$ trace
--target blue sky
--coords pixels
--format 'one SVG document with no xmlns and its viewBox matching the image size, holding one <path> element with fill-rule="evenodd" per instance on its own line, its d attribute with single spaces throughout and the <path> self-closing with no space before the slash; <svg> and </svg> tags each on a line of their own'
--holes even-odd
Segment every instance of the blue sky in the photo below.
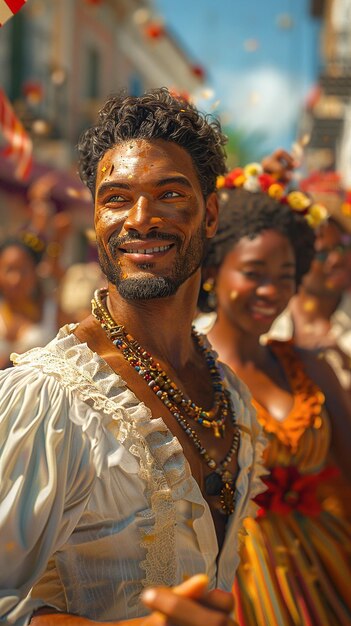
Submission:
<svg viewBox="0 0 351 626">
<path fill-rule="evenodd" d="M 201 108 L 218 112 L 224 123 L 234 127 L 253 140 L 259 137 L 258 156 L 278 146 L 289 149 L 296 138 L 298 117 L 305 97 L 316 80 L 320 69 L 319 38 L 320 22 L 308 14 L 309 0 L 154 0 L 155 9 L 164 19 L 166 24 L 195 61 L 204 66 L 207 71 L 206 86 L 214 91 L 212 98 L 203 99 L 200 93 L 198 103 Z"/>
</svg>

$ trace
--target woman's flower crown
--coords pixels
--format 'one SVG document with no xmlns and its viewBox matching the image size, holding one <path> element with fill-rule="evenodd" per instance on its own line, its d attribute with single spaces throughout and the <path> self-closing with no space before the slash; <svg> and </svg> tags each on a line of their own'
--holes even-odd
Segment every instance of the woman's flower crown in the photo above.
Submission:
<svg viewBox="0 0 351 626">
<path fill-rule="evenodd" d="M 243 188 L 252 193 L 262 192 L 283 204 L 287 204 L 292 210 L 305 216 L 306 219 L 312 228 L 317 228 L 328 216 L 327 210 L 322 204 L 314 202 L 312 198 L 300 190 L 294 190 L 286 193 L 286 185 L 271 174 L 265 173 L 260 163 L 250 163 L 243 168 L 237 167 L 224 176 L 217 177 L 217 189 Z"/>
</svg>

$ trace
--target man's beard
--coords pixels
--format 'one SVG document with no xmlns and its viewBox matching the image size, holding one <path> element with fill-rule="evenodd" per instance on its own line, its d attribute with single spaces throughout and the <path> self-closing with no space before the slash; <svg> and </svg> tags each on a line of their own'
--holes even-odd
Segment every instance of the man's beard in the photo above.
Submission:
<svg viewBox="0 0 351 626">
<path fill-rule="evenodd" d="M 203 222 L 190 241 L 184 252 L 180 253 L 181 239 L 177 236 L 164 233 L 150 233 L 146 238 L 142 238 L 138 233 L 128 235 L 128 237 L 120 238 L 112 236 L 109 241 L 108 246 L 111 258 L 107 254 L 100 241 L 98 241 L 98 251 L 101 268 L 110 283 L 115 285 L 120 295 L 126 300 L 145 300 L 168 297 L 174 295 L 182 284 L 201 266 L 204 256 L 206 239 L 205 230 L 205 223 Z M 174 265 L 168 276 L 155 276 L 145 275 L 128 278 L 123 278 L 123 271 L 120 266 L 112 260 L 119 248 L 134 240 L 147 241 L 148 239 L 153 241 L 158 240 L 170 242 L 174 242 L 178 252 Z M 140 267 L 141 271 L 148 269 L 148 263 Z"/>
</svg>

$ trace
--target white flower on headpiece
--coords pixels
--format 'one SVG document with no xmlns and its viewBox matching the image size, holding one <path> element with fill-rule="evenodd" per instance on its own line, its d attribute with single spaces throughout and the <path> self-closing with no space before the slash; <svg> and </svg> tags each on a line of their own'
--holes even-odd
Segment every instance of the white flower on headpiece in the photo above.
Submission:
<svg viewBox="0 0 351 626">
<path fill-rule="evenodd" d="M 256 193 L 261 191 L 261 185 L 257 177 L 258 176 L 251 176 L 247 177 L 243 185 L 243 188 L 250 192 Z"/>
</svg>

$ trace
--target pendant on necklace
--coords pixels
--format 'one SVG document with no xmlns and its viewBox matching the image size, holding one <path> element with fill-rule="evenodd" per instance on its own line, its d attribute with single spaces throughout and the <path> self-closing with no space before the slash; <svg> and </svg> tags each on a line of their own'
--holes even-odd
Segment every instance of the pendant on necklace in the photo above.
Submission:
<svg viewBox="0 0 351 626">
<path fill-rule="evenodd" d="M 220 495 L 220 500 L 221 508 L 224 514 L 228 515 L 233 513 L 235 509 L 235 494 L 230 484 L 226 482 L 223 486 Z"/>
<path fill-rule="evenodd" d="M 235 493 L 232 487 L 233 481 L 233 476 L 227 469 L 223 473 L 213 472 L 208 475 L 205 479 L 205 491 L 206 495 L 211 496 L 219 495 L 222 514 L 228 515 L 234 512 L 235 506 Z"/>
</svg>

